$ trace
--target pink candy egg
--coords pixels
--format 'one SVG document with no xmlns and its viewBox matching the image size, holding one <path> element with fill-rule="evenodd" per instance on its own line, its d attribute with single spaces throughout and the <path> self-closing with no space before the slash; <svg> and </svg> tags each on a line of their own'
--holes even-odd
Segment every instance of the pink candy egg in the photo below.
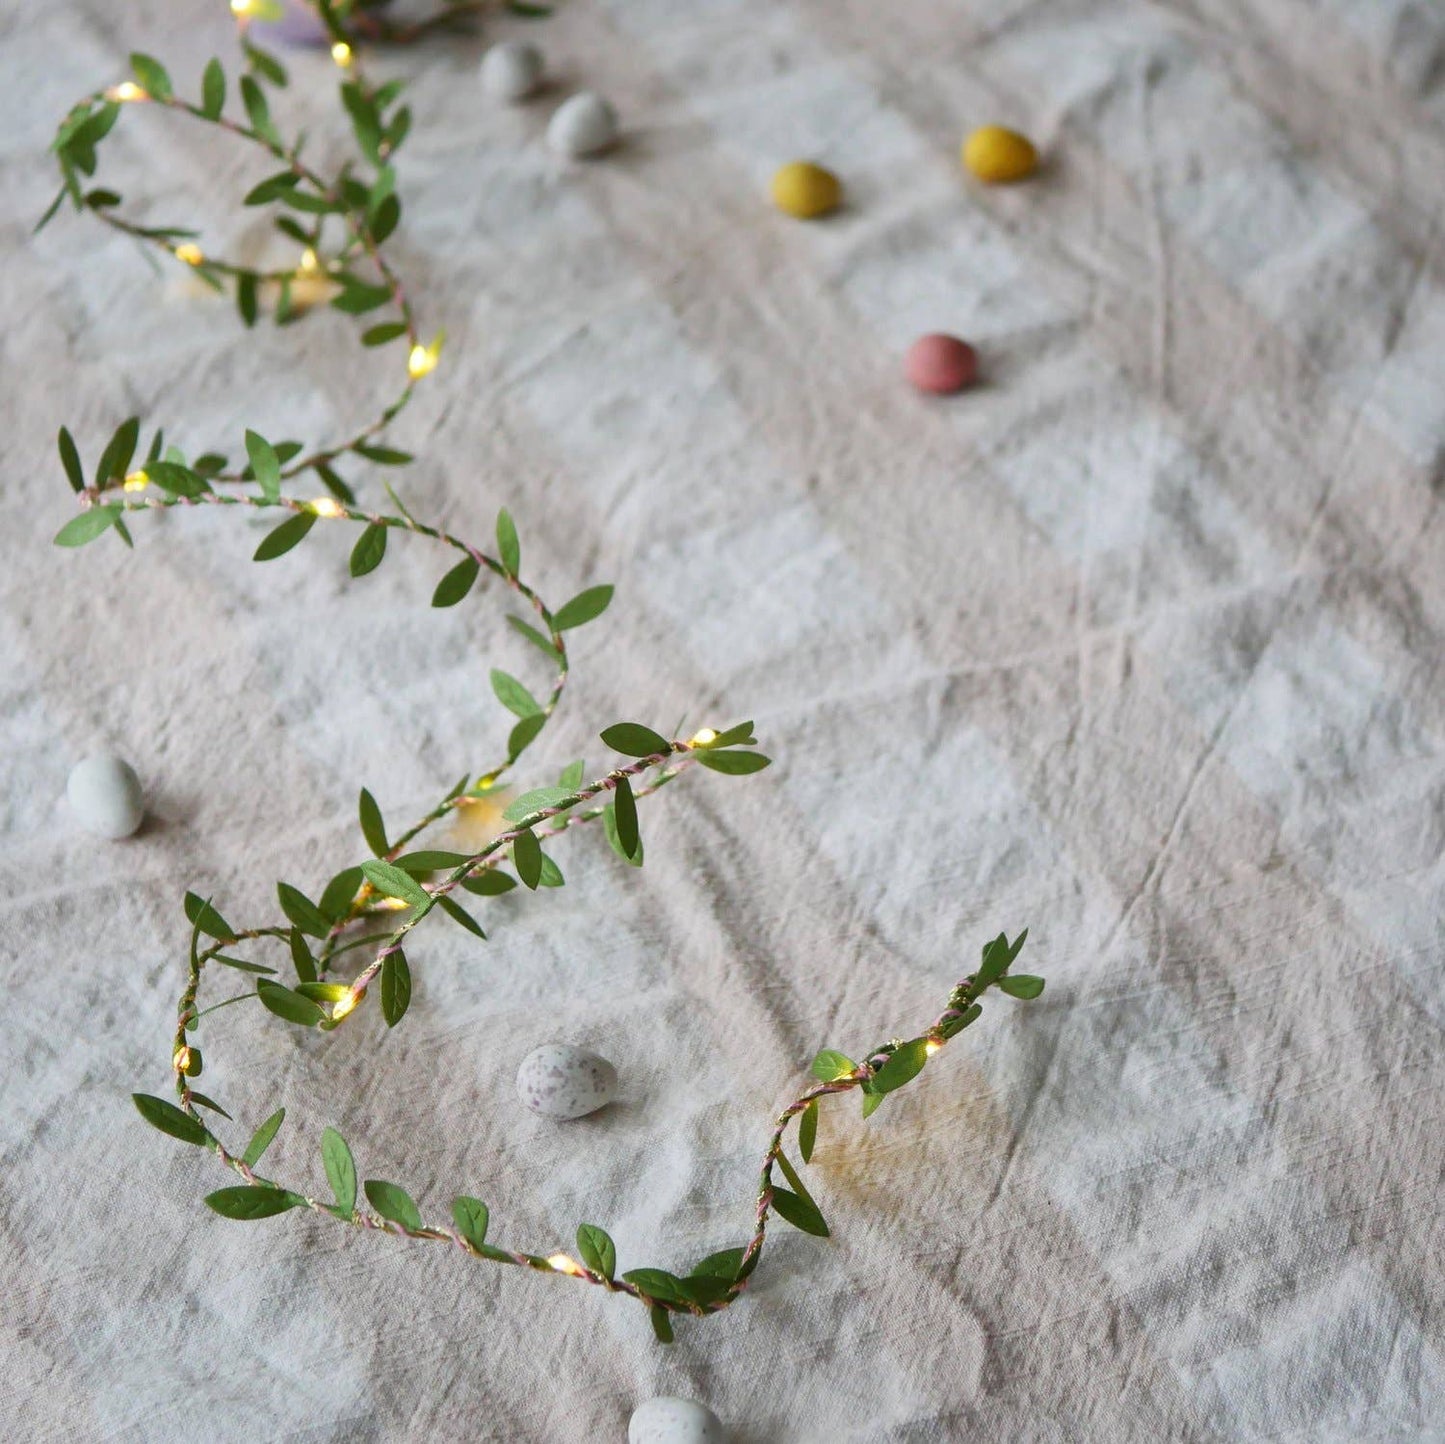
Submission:
<svg viewBox="0 0 1445 1444">
<path fill-rule="evenodd" d="M 909 381 L 920 391 L 937 394 L 951 394 L 966 388 L 976 380 L 978 367 L 976 353 L 968 344 L 956 337 L 940 333 L 923 335 L 910 346 L 905 359 L 905 372 Z"/>
</svg>

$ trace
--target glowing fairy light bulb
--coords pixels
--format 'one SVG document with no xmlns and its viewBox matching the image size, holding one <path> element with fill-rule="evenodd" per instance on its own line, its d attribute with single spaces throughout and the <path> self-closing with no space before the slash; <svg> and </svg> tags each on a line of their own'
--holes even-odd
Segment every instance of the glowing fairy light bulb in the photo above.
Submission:
<svg viewBox="0 0 1445 1444">
<path fill-rule="evenodd" d="M 699 730 L 689 741 L 689 747 L 706 747 L 715 742 L 719 734 L 708 726 Z"/>
<path fill-rule="evenodd" d="M 189 1072 L 193 1062 L 193 1053 L 189 1046 L 182 1045 L 176 1049 L 173 1058 L 173 1069 L 178 1073 L 184 1074 Z"/>
<path fill-rule="evenodd" d="M 353 54 L 351 47 L 345 42 L 337 41 L 331 48 L 331 54 L 334 61 L 340 68 L 347 68 L 352 64 Z"/>
<path fill-rule="evenodd" d="M 568 1255 L 562 1253 L 558 1253 L 548 1257 L 547 1262 L 555 1271 L 573 1276 L 583 1276 L 586 1272 L 579 1264 Z"/>
<path fill-rule="evenodd" d="M 123 103 L 143 101 L 149 99 L 148 93 L 140 86 L 132 81 L 123 81 L 106 92 L 107 99 Z"/>
<path fill-rule="evenodd" d="M 176 258 L 186 264 L 193 266 L 198 266 L 204 262 L 204 254 L 198 246 L 190 242 L 185 242 L 175 247 L 174 254 Z"/>
<path fill-rule="evenodd" d="M 324 496 L 312 500 L 309 504 L 309 508 L 315 515 L 325 518 L 333 518 L 343 515 L 343 508 L 335 499 L 329 496 Z"/>
<path fill-rule="evenodd" d="M 355 1009 L 364 993 L 359 994 L 350 990 L 333 1005 L 331 1016 L 332 1022 L 339 1022 L 351 1013 Z"/>
<path fill-rule="evenodd" d="M 413 346 L 409 354 L 407 367 L 409 377 L 414 380 L 422 378 L 434 370 L 437 364 L 437 358 L 431 354 L 426 346 L 418 344 Z"/>
<path fill-rule="evenodd" d="M 298 274 L 308 274 L 313 273 L 319 269 L 319 261 L 314 248 L 308 247 L 303 252 L 298 267 Z"/>
<path fill-rule="evenodd" d="M 926 1055 L 931 1057 L 939 1051 L 943 1046 L 943 1042 L 935 1038 L 928 1038 L 925 1043 L 925 1051 Z"/>
<path fill-rule="evenodd" d="M 391 897 L 378 898 L 375 905 L 378 909 L 397 911 L 405 910 L 411 905 L 401 898 Z"/>
<path fill-rule="evenodd" d="M 143 469 L 138 469 L 128 473 L 123 479 L 123 489 L 127 492 L 137 492 L 145 489 L 149 482 L 148 473 Z"/>
</svg>

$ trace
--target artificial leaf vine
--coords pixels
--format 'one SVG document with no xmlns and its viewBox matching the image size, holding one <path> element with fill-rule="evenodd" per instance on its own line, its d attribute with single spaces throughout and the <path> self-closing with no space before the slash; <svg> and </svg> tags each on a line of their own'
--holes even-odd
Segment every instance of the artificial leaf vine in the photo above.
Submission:
<svg viewBox="0 0 1445 1444">
<path fill-rule="evenodd" d="M 684 1271 L 619 1266 L 615 1244 L 600 1224 L 580 1225 L 575 1252 L 530 1253 L 491 1242 L 489 1208 L 466 1194 L 451 1201 L 449 1222 L 430 1221 L 402 1184 L 360 1176 L 348 1141 L 328 1125 L 318 1141 L 329 1200 L 262 1173 L 263 1157 L 287 1119 L 278 1108 L 239 1146 L 221 1138 L 225 1108 L 193 1087 L 205 1064 L 194 1035 L 202 1017 L 252 1001 L 289 1026 L 328 1032 L 342 1026 L 372 995 L 388 1028 L 403 1023 L 413 996 L 412 933 L 434 913 L 481 941 L 487 933 L 468 907 L 517 888 L 564 885 L 550 849 L 566 834 L 599 822 L 611 850 L 632 867 L 645 862 L 638 804 L 695 767 L 742 777 L 768 766 L 747 722 L 678 739 L 639 722 L 614 722 L 599 737 L 618 759 L 591 778 L 576 760 L 552 784 L 535 784 L 506 806 L 503 831 L 472 852 L 417 846 L 422 834 L 489 793 L 521 763 L 558 709 L 569 674 L 567 633 L 599 618 L 613 599 L 611 586 L 588 586 L 554 610 L 524 578 L 519 530 L 505 508 L 497 516 L 494 554 L 415 518 L 386 485 L 394 511 L 362 506 L 339 466 L 405 467 L 413 457 L 381 439 L 438 363 L 443 333 L 422 341 L 411 299 L 383 249 L 403 217 L 394 162 L 412 124 L 400 81 L 372 86 L 354 46 L 364 37 L 407 41 L 484 8 L 463 0 L 422 21 L 393 24 L 368 4 L 318 0 L 314 8 L 331 37 L 356 154 L 336 172 L 324 173 L 303 158 L 303 140 L 285 136 L 272 115 L 270 94 L 286 85 L 285 68 L 246 34 L 246 22 L 275 16 L 273 0 L 232 0 L 242 24 L 243 71 L 233 86 L 220 59 L 205 66 L 198 99 L 186 99 L 158 59 L 136 53 L 131 78 L 84 98 L 62 121 L 53 144 L 62 186 L 42 225 L 65 203 L 166 254 L 233 299 L 246 328 L 267 311 L 280 326 L 299 319 L 302 283 L 325 286 L 331 307 L 361 319 L 360 344 L 377 351 L 401 341 L 398 390 L 378 415 L 339 441 L 307 444 L 247 429 L 239 444 L 188 457 L 156 430 L 140 462 L 141 422 L 129 417 L 108 438 L 90 472 L 69 429 L 59 430 L 60 463 L 81 507 L 54 538 L 61 547 L 84 547 L 112 530 L 129 544 L 129 516 L 202 505 L 270 512 L 278 519 L 254 553 L 258 563 L 281 557 L 337 523 L 357 527 L 348 569 L 359 580 L 383 565 L 394 530 L 426 539 L 458 557 L 434 589 L 433 606 L 456 607 L 485 579 L 516 604 L 506 619 L 548 666 L 544 685 L 493 670 L 491 689 L 510 719 L 504 757 L 478 776 L 465 775 L 424 816 L 399 829 L 389 826 L 372 792 L 360 790 L 357 820 L 366 855 L 348 861 L 312 895 L 288 880 L 276 886 L 281 920 L 239 929 L 227 922 L 212 899 L 187 892 L 188 962 L 170 1052 L 177 1102 L 137 1093 L 134 1104 L 147 1122 L 180 1142 L 206 1149 L 243 1181 L 208 1194 L 206 1203 L 222 1217 L 252 1221 L 300 1209 L 361 1229 L 450 1244 L 475 1258 L 576 1278 L 642 1302 L 660 1341 L 672 1340 L 674 1316 L 715 1314 L 738 1300 L 759 1262 L 772 1215 L 807 1234 L 828 1237 L 826 1216 L 783 1144 L 792 1125 L 800 1165 L 811 1164 L 822 1102 L 857 1091 L 864 1118 L 919 1075 L 935 1052 L 978 1019 L 990 987 L 1022 1000 L 1039 996 L 1044 980 L 1010 971 L 1027 934 L 990 940 L 977 970 L 955 985 L 942 1012 L 915 1037 L 887 1041 L 855 1060 L 828 1048 L 812 1060 L 813 1082 L 776 1116 L 758 1176 L 752 1235 L 741 1245 L 712 1253 Z M 102 145 L 129 106 L 151 105 L 264 151 L 278 167 L 243 197 L 244 207 L 269 207 L 276 231 L 300 253 L 291 266 L 263 270 L 203 252 L 190 228 L 144 225 L 125 216 L 119 193 L 91 185 Z M 243 992 L 202 1007 L 202 988 L 221 968 L 250 981 Z M 294 491 L 309 474 L 326 493 L 307 499 Z"/>
</svg>

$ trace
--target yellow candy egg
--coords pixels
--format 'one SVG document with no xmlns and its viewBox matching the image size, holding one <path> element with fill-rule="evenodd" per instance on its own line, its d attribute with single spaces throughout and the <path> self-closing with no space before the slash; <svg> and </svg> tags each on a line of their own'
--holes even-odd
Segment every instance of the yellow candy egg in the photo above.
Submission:
<svg viewBox="0 0 1445 1444">
<path fill-rule="evenodd" d="M 978 179 L 989 184 L 1011 183 L 1026 178 L 1036 170 L 1039 161 L 1035 147 L 1024 135 L 1000 126 L 984 126 L 974 131 L 965 141 L 962 152 L 963 165 Z"/>
<path fill-rule="evenodd" d="M 829 171 L 812 163 L 796 161 L 779 168 L 772 181 L 771 194 L 775 205 L 785 213 L 799 219 L 813 219 L 834 210 L 842 200 L 842 187 L 838 178 Z"/>
</svg>

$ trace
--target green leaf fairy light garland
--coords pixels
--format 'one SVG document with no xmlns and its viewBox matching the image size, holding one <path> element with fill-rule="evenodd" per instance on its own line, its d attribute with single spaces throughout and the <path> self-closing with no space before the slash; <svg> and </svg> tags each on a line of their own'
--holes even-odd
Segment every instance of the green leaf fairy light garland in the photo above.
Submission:
<svg viewBox="0 0 1445 1444">
<path fill-rule="evenodd" d="M 450 1223 L 428 1222 L 402 1186 L 374 1178 L 361 1183 L 347 1142 L 329 1126 L 320 1140 L 330 1202 L 257 1171 L 286 1114 L 278 1108 L 237 1152 L 227 1147 L 201 1110 L 231 1121 L 224 1108 L 192 1086 L 204 1062 L 191 1036 L 203 1015 L 251 998 L 294 1027 L 334 1031 L 375 991 L 388 1027 L 406 1014 L 413 985 L 404 945 L 423 919 L 438 912 L 481 939 L 486 933 L 456 895 L 487 897 L 564 881 L 543 845 L 598 820 L 613 850 L 633 866 L 643 863 L 636 803 L 698 765 L 726 775 L 746 775 L 768 766 L 747 723 L 673 739 L 633 722 L 606 728 L 601 740 L 626 760 L 588 782 L 576 761 L 551 785 L 524 792 L 504 810 L 505 829 L 473 853 L 413 847 L 423 832 L 489 793 L 534 744 L 559 705 L 569 676 L 566 633 L 603 613 L 613 589 L 593 586 L 553 611 L 523 578 L 518 533 L 506 509 L 497 518 L 495 556 L 412 516 L 389 485 L 394 514 L 362 508 L 335 467 L 345 460 L 400 467 L 412 458 L 377 441 L 439 360 L 441 336 L 422 342 L 407 292 L 382 250 L 401 217 L 392 159 L 410 128 L 399 81 L 373 88 L 347 38 L 345 6 L 320 0 L 317 8 L 334 38 L 333 57 L 346 73 L 340 95 L 370 180 L 354 159 L 328 180 L 301 160 L 301 142 L 286 142 L 272 120 L 265 87 L 286 84 L 281 64 L 242 36 L 247 68 L 238 85 L 246 122 L 226 117 L 227 79 L 218 59 L 206 65 L 199 104 L 180 97 L 159 61 L 133 55 L 134 78 L 85 98 L 63 120 L 53 146 L 64 182 L 42 225 L 68 200 L 117 230 L 165 250 L 217 290 L 231 289 L 245 325 L 255 324 L 264 288 L 275 287 L 274 318 L 283 325 L 297 317 L 296 287 L 309 279 L 337 288 L 329 304 L 356 317 L 387 309 L 391 319 L 370 323 L 360 339 L 366 347 L 406 342 L 405 385 L 377 418 L 340 443 L 312 448 L 246 431 L 244 465 L 214 451 L 189 460 L 158 431 L 139 467 L 140 422 L 129 418 L 110 438 L 89 481 L 69 430 L 59 431 L 61 461 L 82 508 L 55 539 L 74 548 L 113 530 L 129 545 L 126 514 L 200 505 L 250 508 L 284 515 L 254 553 L 262 562 L 299 546 L 319 520 L 350 521 L 362 528 L 349 557 L 353 577 L 380 566 L 392 531 L 416 533 L 461 555 L 434 590 L 434 606 L 459 604 L 484 573 L 510 591 L 529 615 L 506 618 L 554 669 L 543 701 L 509 673 L 491 672 L 493 691 L 514 717 L 504 759 L 474 780 L 468 775 L 416 823 L 393 835 L 369 791 L 360 792 L 360 826 L 371 857 L 336 873 L 315 901 L 289 883 L 277 884 L 283 923 L 236 930 L 209 899 L 186 893 L 191 945 L 170 1056 L 178 1103 L 139 1093 L 134 1102 L 147 1122 L 182 1142 L 207 1148 L 243 1181 L 206 1196 L 212 1210 L 245 1221 L 303 1208 L 364 1230 L 450 1244 L 474 1257 L 582 1280 L 643 1302 L 659 1339 L 671 1341 L 673 1316 L 715 1314 L 739 1299 L 761 1257 L 771 1215 L 813 1236 L 829 1235 L 822 1212 L 783 1146 L 791 1125 L 802 1166 L 811 1162 L 822 1099 L 857 1090 L 865 1117 L 922 1071 L 931 1056 L 978 1018 L 989 988 L 1023 1000 L 1039 996 L 1043 979 L 1009 972 L 1027 933 L 986 943 L 979 969 L 954 986 L 944 1010 L 918 1036 L 884 1042 L 858 1061 L 833 1050 L 820 1051 L 810 1067 L 814 1081 L 777 1115 L 758 1176 L 753 1234 L 744 1245 L 711 1254 L 683 1274 L 650 1267 L 618 1272 L 615 1246 L 602 1227 L 584 1222 L 576 1234 L 576 1254 L 521 1252 L 490 1243 L 488 1206 L 466 1195 L 453 1200 Z M 267 272 L 203 254 L 190 231 L 141 225 L 120 215 L 120 195 L 87 187 L 100 146 L 128 104 L 155 104 L 263 149 L 281 166 L 245 196 L 246 205 L 277 207 L 276 227 L 303 250 L 299 266 Z M 201 983 L 212 964 L 255 978 L 252 989 L 201 1008 Z M 284 948 L 297 979 L 293 987 L 277 981 L 277 969 L 235 953 L 263 940 Z M 347 238 L 323 260 L 322 225 L 329 216 L 341 222 Z M 313 472 L 327 494 L 304 501 L 284 488 Z M 348 979 L 336 975 L 367 947 L 372 957 Z M 261 13 L 268 0 L 232 5 L 243 18 Z M 479 6 L 447 6 L 442 19 Z"/>
</svg>

